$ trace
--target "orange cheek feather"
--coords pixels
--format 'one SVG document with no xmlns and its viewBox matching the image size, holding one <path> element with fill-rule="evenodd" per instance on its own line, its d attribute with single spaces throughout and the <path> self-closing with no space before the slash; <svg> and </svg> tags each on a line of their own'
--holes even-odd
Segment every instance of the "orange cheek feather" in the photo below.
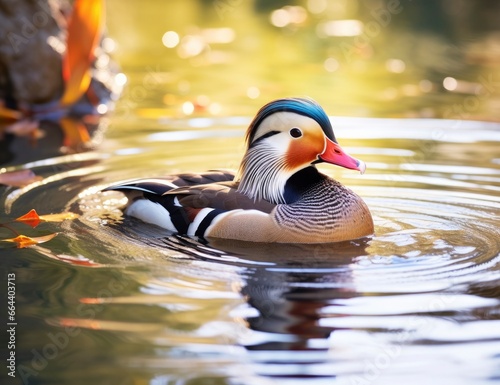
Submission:
<svg viewBox="0 0 500 385">
<path fill-rule="evenodd" d="M 286 166 L 289 170 L 293 170 L 307 165 L 311 163 L 317 159 L 319 154 L 323 153 L 324 147 L 324 142 L 323 138 L 313 137 L 308 138 L 304 137 L 297 140 L 293 140 L 289 145 L 286 157 Z"/>
</svg>

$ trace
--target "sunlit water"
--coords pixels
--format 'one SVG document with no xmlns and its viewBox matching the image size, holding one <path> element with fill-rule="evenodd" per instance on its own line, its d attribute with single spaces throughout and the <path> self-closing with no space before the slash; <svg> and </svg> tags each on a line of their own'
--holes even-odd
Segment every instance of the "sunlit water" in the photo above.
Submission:
<svg viewBox="0 0 500 385">
<path fill-rule="evenodd" d="M 332 118 L 336 135 L 346 151 L 368 163 L 365 175 L 327 165 L 320 169 L 353 189 L 365 199 L 373 214 L 377 233 L 371 238 L 338 244 L 316 245 L 276 245 L 215 241 L 209 243 L 165 234 L 162 230 L 123 217 L 119 209 L 125 199 L 117 192 L 100 193 L 100 188 L 122 179 L 218 168 L 236 168 L 242 154 L 244 129 L 249 121 L 247 117 L 169 120 L 157 122 L 142 120 L 143 129 L 124 133 L 126 122 L 114 121 L 99 151 L 31 163 L 29 167 L 46 178 L 21 189 L 2 188 L 1 203 L 6 219 L 18 216 L 33 207 L 41 214 L 68 211 L 80 213 L 78 220 L 41 224 L 33 233 L 60 232 L 52 241 L 29 249 L 3 248 L 5 271 L 16 273 L 18 321 L 17 374 L 31 384 L 280 384 L 309 382 L 323 384 L 489 384 L 500 380 L 500 128 L 499 124 L 459 121 Z"/>
<path fill-rule="evenodd" d="M 287 2 L 221 0 L 107 1 L 107 29 L 116 42 L 114 56 L 129 82 L 109 122 L 101 121 L 102 128 L 108 126 L 96 151 L 57 157 L 62 136 L 55 125 L 44 127 L 36 148 L 24 137 L 8 145 L 19 157 L 13 160 L 44 178 L 21 189 L 0 187 L 0 224 L 35 209 L 41 214 L 69 211 L 80 214 L 76 220 L 15 228 L 32 237 L 58 232 L 50 242 L 19 250 L 12 243 L 0 242 L 1 275 L 16 274 L 16 384 L 154 385 L 295 384 L 401 385 L 425 384 L 490 385 L 500 381 L 500 124 L 455 120 L 433 120 L 428 117 L 500 121 L 498 14 L 494 2 L 434 1 L 292 1 L 296 7 L 283 7 Z M 423 118 L 415 119 L 332 118 L 336 135 L 344 149 L 368 163 L 366 175 L 332 166 L 320 168 L 364 197 L 373 214 L 377 231 L 372 238 L 339 244 L 317 245 L 274 245 L 213 241 L 208 244 L 174 236 L 121 215 L 122 196 L 117 192 L 100 193 L 101 188 L 123 179 L 220 168 L 236 169 L 242 156 L 244 130 L 257 108 L 275 97 L 311 95 L 332 115 Z M 327 31 L 339 19 L 345 27 L 363 27 L 354 35 Z M 283 15 L 306 18 L 283 25 Z M 10 384 L 2 367 L 0 382 Z M 9 158 L 2 141 L 1 160 Z M 4 238 L 13 236 L 3 227 L 0 234 Z M 165 37 L 177 37 L 176 46 Z M 0 352 L 7 351 L 2 338 Z"/>
</svg>

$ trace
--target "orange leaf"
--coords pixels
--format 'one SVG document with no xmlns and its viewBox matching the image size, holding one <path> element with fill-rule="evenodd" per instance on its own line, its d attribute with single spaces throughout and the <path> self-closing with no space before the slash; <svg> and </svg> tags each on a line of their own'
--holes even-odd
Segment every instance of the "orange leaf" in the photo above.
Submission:
<svg viewBox="0 0 500 385">
<path fill-rule="evenodd" d="M 5 132 L 21 137 L 26 136 L 40 136 L 39 123 L 31 120 L 23 119 L 16 122 L 10 125 L 5 128 Z"/>
<path fill-rule="evenodd" d="M 100 304 L 104 302 L 102 298 L 96 298 L 86 297 L 82 297 L 84 298 L 80 298 L 79 301 L 80 303 L 89 304 Z"/>
<path fill-rule="evenodd" d="M 78 214 L 70 212 L 62 212 L 64 213 L 53 214 L 43 215 L 39 216 L 40 219 L 44 221 L 51 222 L 61 222 L 65 220 L 72 220 L 78 218 L 79 216 Z"/>
<path fill-rule="evenodd" d="M 16 121 L 21 119 L 22 118 L 22 114 L 20 111 L 14 110 L 1 106 L 0 107 L 0 120 L 5 120 Z"/>
<path fill-rule="evenodd" d="M 66 49 L 66 53 L 63 59 L 63 76 L 66 86 L 65 91 L 61 99 L 61 105 L 70 105 L 74 103 L 85 93 L 89 86 L 91 77 L 89 72 L 94 58 L 94 51 L 98 43 L 104 23 L 104 0 L 75 0 L 71 17 L 68 24 L 68 31 Z"/>
<path fill-rule="evenodd" d="M 26 214 L 22 216 L 15 219 L 15 221 L 20 222 L 22 222 L 34 228 L 40 224 L 41 220 L 37 213 L 34 209 L 32 209 Z"/>
<path fill-rule="evenodd" d="M 60 318 L 59 322 L 61 326 L 66 327 L 74 327 L 83 328 L 81 327 L 98 330 L 101 329 L 101 325 L 100 321 L 86 319 L 66 318 Z"/>
<path fill-rule="evenodd" d="M 17 247 L 20 248 L 24 248 L 41 243 L 43 243 L 48 241 L 54 238 L 57 234 L 58 233 L 52 233 L 54 234 L 49 234 L 45 236 L 37 237 L 29 237 L 24 235 L 20 235 L 14 238 L 7 239 L 3 239 L 3 241 L 12 242 L 17 243 Z"/>
<path fill-rule="evenodd" d="M 60 101 L 61 105 L 66 106 L 73 104 L 79 100 L 82 95 L 86 92 L 90 84 L 91 78 L 90 69 L 87 65 L 87 63 L 78 63 L 75 68 L 72 69 L 71 75 L 65 83 L 65 91 Z"/>
<path fill-rule="evenodd" d="M 77 150 L 83 144 L 88 143 L 91 139 L 88 131 L 85 125 L 80 121 L 76 121 L 72 119 L 68 118 L 61 118 L 60 123 L 64 133 L 64 145 L 70 148 Z"/>
<path fill-rule="evenodd" d="M 42 177 L 36 175 L 33 171 L 29 170 L 21 170 L 15 171 L 10 172 L 0 173 L 0 184 L 9 186 L 22 187 L 34 182 L 38 181 L 42 179 Z"/>
<path fill-rule="evenodd" d="M 56 255 L 57 259 L 70 264 L 80 266 L 95 267 L 99 267 L 103 266 L 102 264 L 98 263 L 86 258 L 78 257 L 74 257 L 67 255 Z"/>
<path fill-rule="evenodd" d="M 41 246 L 34 246 L 35 249 L 42 254 L 50 258 L 74 265 L 95 268 L 106 266 L 104 265 L 93 261 L 80 255 L 74 256 L 63 254 L 57 254 L 48 249 Z"/>
</svg>

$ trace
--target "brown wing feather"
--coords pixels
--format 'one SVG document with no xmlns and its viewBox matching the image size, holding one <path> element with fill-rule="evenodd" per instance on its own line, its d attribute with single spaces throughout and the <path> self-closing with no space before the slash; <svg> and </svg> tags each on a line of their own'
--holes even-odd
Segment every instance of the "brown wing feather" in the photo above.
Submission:
<svg viewBox="0 0 500 385">
<path fill-rule="evenodd" d="M 173 194 L 177 196 L 180 204 L 185 207 L 200 208 L 209 207 L 227 211 L 239 209 L 255 209 L 269 214 L 275 207 L 275 205 L 263 200 L 255 201 L 247 196 L 237 191 L 238 182 L 221 182 L 216 183 L 194 186 L 182 187 L 168 191 L 166 194 L 170 195 Z"/>
<path fill-rule="evenodd" d="M 201 185 L 222 182 L 233 181 L 235 173 L 231 171 L 217 170 L 212 170 L 207 172 L 201 173 L 186 173 L 178 174 L 166 177 L 170 182 L 180 187 Z"/>
</svg>

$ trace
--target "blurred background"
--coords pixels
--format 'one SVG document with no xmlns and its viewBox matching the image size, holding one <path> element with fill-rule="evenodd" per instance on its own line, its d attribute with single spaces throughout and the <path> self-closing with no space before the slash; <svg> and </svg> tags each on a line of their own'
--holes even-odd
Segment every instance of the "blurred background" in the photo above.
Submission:
<svg viewBox="0 0 500 385">
<path fill-rule="evenodd" d="M 199 129 L 237 127 L 242 129 L 261 106 L 273 99 L 290 96 L 309 96 L 318 101 L 331 116 L 382 118 L 435 118 L 454 119 L 449 128 L 456 128 L 465 120 L 500 122 L 500 2 L 493 0 L 299 0 L 291 1 L 237 0 L 150 0 L 139 2 L 131 0 L 107 0 L 106 5 L 106 34 L 96 52 L 96 58 L 92 65 L 93 82 L 89 92 L 73 109 L 80 116 L 87 114 L 105 115 L 112 111 L 108 119 L 85 118 L 74 122 L 62 119 L 55 125 L 42 121 L 41 131 L 28 121 L 5 128 L 5 139 L 0 125 L 0 164 L 5 166 L 25 164 L 36 159 L 94 149 L 101 143 L 105 130 L 109 150 L 133 144 L 152 131 L 174 131 L 183 126 Z M 60 66 L 65 37 L 64 22 L 59 22 L 60 27 L 37 29 L 37 17 L 45 16 L 43 2 L 7 3 L 0 6 L 5 23 L 13 26 L 1 26 L 8 37 L 0 48 L 0 106 L 23 109 L 23 102 L 33 112 L 50 110 L 63 90 Z M 25 49 L 25 68 L 17 65 L 18 53 L 9 52 L 19 47 Z M 55 64 L 45 59 L 45 53 L 32 53 L 45 42 Z M 39 144 L 35 152 L 30 142 L 13 136 L 28 136 L 28 131 Z M 83 33 L 74 42 L 77 51 L 90 38 Z M 69 15 L 68 3 L 61 0 L 59 13 Z M 7 80 L 15 74 L 17 87 L 12 91 Z M 15 14 L 16 6 L 25 4 L 24 15 Z M 188 120 L 197 117 L 218 119 L 193 122 Z M 22 38 L 34 27 L 35 37 Z M 186 139 L 178 133 L 171 133 L 174 140 Z M 9 35 L 13 29 L 18 40 Z M 217 132 L 218 137 L 232 134 Z"/>
<path fill-rule="evenodd" d="M 118 106 L 117 117 L 128 115 L 133 111 L 143 117 L 202 114 L 215 115 L 253 115 L 258 107 L 273 98 L 295 95 L 308 95 L 318 100 L 331 115 L 470 119 L 500 121 L 500 2 L 493 0 L 470 1 L 466 0 L 307 0 L 285 1 L 251 0 L 150 0 L 139 3 L 129 0 L 108 0 L 107 26 L 109 35 L 115 41 L 113 56 L 120 64 L 128 80 L 128 85 Z"/>
</svg>

